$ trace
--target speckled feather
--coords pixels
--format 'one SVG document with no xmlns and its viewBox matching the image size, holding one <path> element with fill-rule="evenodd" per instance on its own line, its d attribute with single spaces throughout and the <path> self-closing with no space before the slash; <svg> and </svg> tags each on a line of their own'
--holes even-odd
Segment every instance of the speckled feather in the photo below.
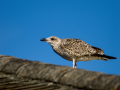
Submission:
<svg viewBox="0 0 120 90">
<path fill-rule="evenodd" d="M 72 61 L 73 57 L 74 58 L 76 59 L 80 57 L 83 58 L 88 58 L 88 56 L 95 54 L 104 54 L 103 50 L 100 49 L 96 47 L 93 47 L 83 41 L 79 39 L 71 38 L 72 39 L 65 38 L 63 39 L 61 39 L 61 43 L 58 48 L 53 47 L 53 50 L 62 57 L 68 60 Z"/>
<path fill-rule="evenodd" d="M 63 43 L 64 42 L 61 46 L 65 48 L 63 49 L 65 49 L 69 52 L 71 52 L 76 56 L 89 55 L 97 53 L 97 49 L 94 48 L 90 46 L 90 45 L 79 39 L 71 38 L 73 39 L 61 39 Z M 102 51 L 102 50 L 101 49 L 101 51 Z"/>
</svg>

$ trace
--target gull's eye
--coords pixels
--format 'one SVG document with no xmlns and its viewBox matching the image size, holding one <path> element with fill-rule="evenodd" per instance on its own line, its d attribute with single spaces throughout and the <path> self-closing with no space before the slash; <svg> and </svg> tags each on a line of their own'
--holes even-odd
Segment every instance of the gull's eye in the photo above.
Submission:
<svg viewBox="0 0 120 90">
<path fill-rule="evenodd" d="M 51 40 L 56 40 L 53 38 L 51 38 Z"/>
</svg>

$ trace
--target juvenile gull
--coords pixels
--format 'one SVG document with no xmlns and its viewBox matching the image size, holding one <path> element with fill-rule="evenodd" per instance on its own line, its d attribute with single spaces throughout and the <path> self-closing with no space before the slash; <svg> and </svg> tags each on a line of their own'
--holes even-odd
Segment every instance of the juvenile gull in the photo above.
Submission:
<svg viewBox="0 0 120 90">
<path fill-rule="evenodd" d="M 71 38 L 67 38 L 61 39 L 57 37 L 53 36 L 52 36 L 48 38 L 44 38 L 40 39 L 40 41 L 44 41 L 50 44 L 52 47 L 54 51 L 55 52 L 62 57 L 67 60 L 72 61 L 73 61 L 73 68 L 76 68 L 77 65 L 76 64 L 77 61 L 82 61 L 97 60 L 103 60 L 108 61 L 108 59 L 116 59 L 116 58 L 111 56 L 105 55 L 102 49 L 92 46 L 91 46 L 83 41 L 79 39 Z"/>
</svg>

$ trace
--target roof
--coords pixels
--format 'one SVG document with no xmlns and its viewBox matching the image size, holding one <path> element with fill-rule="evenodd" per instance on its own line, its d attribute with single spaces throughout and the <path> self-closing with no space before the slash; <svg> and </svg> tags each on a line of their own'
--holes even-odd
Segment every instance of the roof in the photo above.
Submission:
<svg viewBox="0 0 120 90">
<path fill-rule="evenodd" d="M 120 90 L 120 76 L 114 75 L 110 75 L 98 72 L 88 71 L 80 69 L 76 69 L 71 67 L 54 65 L 55 64 L 49 64 L 36 61 L 31 61 L 23 59 L 17 58 L 10 56 L 0 55 L 0 89 L 7 89 L 11 90 L 15 89 L 22 90 L 20 89 L 31 90 L 39 90 L 43 89 L 48 90 Z"/>
</svg>

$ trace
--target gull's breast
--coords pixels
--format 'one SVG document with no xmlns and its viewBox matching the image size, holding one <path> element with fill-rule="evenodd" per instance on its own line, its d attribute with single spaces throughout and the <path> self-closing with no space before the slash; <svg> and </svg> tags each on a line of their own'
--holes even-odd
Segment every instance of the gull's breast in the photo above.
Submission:
<svg viewBox="0 0 120 90">
<path fill-rule="evenodd" d="M 71 53 L 68 53 L 64 48 L 63 50 L 60 46 L 59 48 L 55 49 L 57 48 L 53 48 L 54 52 L 61 56 L 63 58 L 67 60 L 72 61 L 72 55 L 69 54 Z"/>
</svg>

